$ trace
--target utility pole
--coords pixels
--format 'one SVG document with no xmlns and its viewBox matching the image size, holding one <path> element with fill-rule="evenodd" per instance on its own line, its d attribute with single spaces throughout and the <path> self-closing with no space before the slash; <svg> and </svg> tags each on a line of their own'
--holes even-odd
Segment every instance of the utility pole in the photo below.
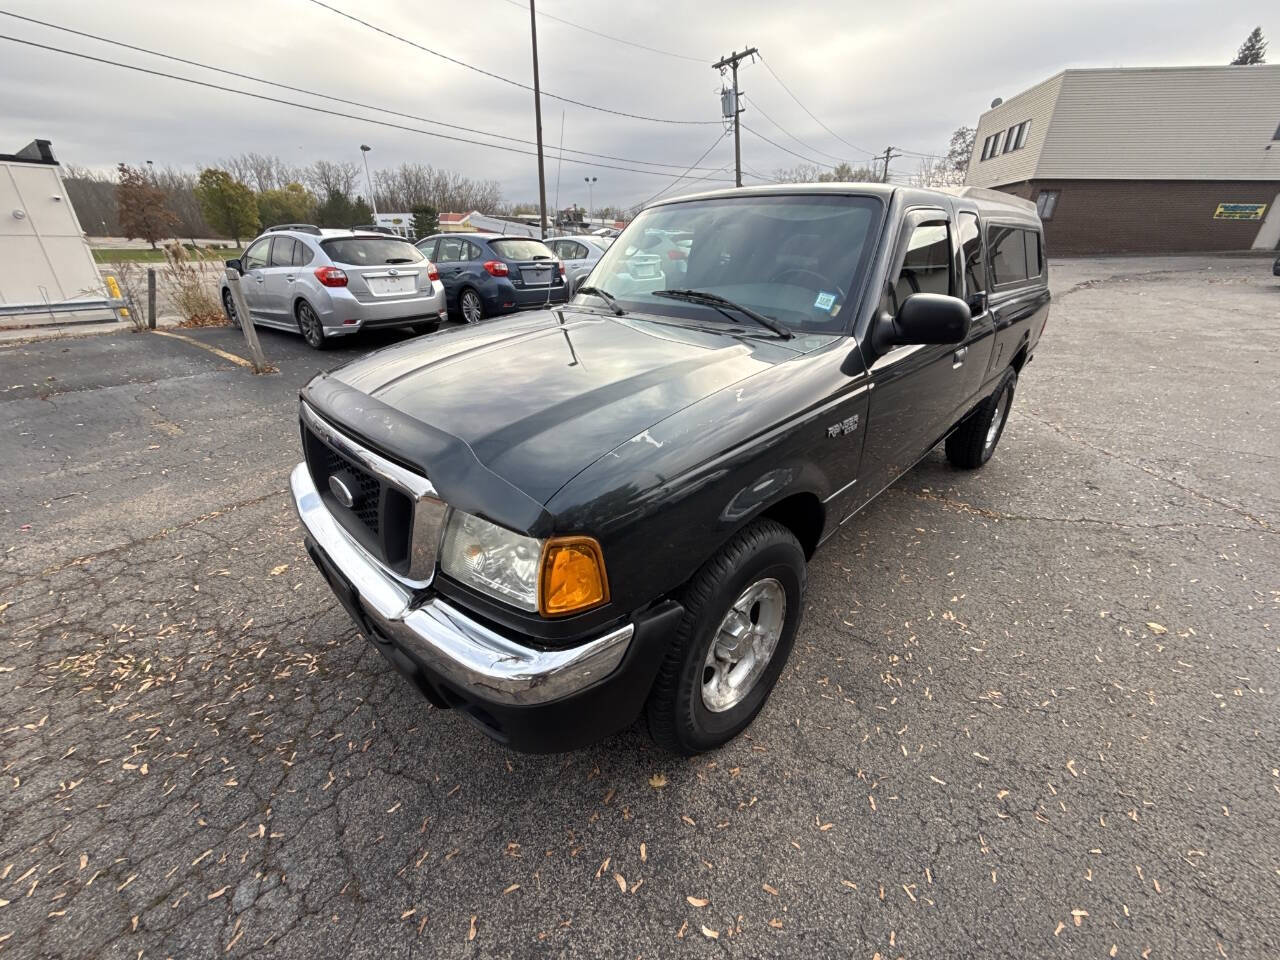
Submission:
<svg viewBox="0 0 1280 960">
<path fill-rule="evenodd" d="M 366 173 L 366 177 L 370 196 L 369 197 L 375 225 L 377 222 L 377 209 L 367 157 L 372 148 L 366 144 L 361 144 L 360 148 Z"/>
<path fill-rule="evenodd" d="M 889 164 L 892 159 L 902 154 L 895 152 L 895 148 L 888 146 L 883 156 L 884 168 L 882 182 L 889 183 Z"/>
<path fill-rule="evenodd" d="M 750 57 L 754 60 L 754 56 L 759 50 L 752 46 L 740 53 L 735 52 L 713 64 L 713 68 L 723 72 L 727 68 L 731 70 L 732 80 L 732 98 L 730 103 L 724 105 L 723 115 L 732 117 L 734 132 L 735 154 L 735 186 L 742 187 L 740 137 L 740 115 L 743 111 L 740 105 L 738 83 L 738 66 L 741 61 Z"/>
<path fill-rule="evenodd" d="M 535 116 L 540 204 L 540 238 L 545 240 L 547 218 L 542 124 L 541 119 L 540 89 L 536 24 L 535 0 L 529 0 L 531 24 L 533 75 L 535 105 Z"/>
</svg>

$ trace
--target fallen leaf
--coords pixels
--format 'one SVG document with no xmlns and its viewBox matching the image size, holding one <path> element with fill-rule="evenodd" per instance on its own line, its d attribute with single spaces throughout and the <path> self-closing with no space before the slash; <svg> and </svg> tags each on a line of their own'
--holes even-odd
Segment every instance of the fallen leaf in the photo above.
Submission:
<svg viewBox="0 0 1280 960">
<path fill-rule="evenodd" d="M 639 849 L 640 853 L 640 858 L 642 862 L 647 862 L 647 851 L 646 844 L 642 842 Z"/>
<path fill-rule="evenodd" d="M 696 826 L 696 821 L 692 818 L 687 815 L 681 815 L 681 820 L 690 826 Z"/>
<path fill-rule="evenodd" d="M 684 921 L 678 931 L 676 937 L 682 940 L 688 928 L 688 922 Z"/>
<path fill-rule="evenodd" d="M 627 889 L 627 885 L 623 876 L 616 871 L 613 876 L 621 892 L 626 893 Z"/>
<path fill-rule="evenodd" d="M 272 576 L 276 576 L 288 569 L 289 565 L 288 563 L 278 565 L 271 570 L 270 575 Z"/>
<path fill-rule="evenodd" d="M 768 921 L 769 926 L 776 929 L 783 929 L 783 921 L 777 918 L 773 918 Z"/>
<path fill-rule="evenodd" d="M 229 888 L 229 886 L 225 886 L 207 895 L 207 899 L 212 900 L 221 897 Z"/>
<path fill-rule="evenodd" d="M 649 785 L 655 789 L 661 789 L 665 787 L 668 782 L 664 773 L 659 772 L 648 778 Z"/>
<path fill-rule="evenodd" d="M 469 931 L 466 938 L 468 942 L 474 940 L 477 934 L 477 915 L 471 915 Z"/>
<path fill-rule="evenodd" d="M 686 899 L 691 906 L 698 908 L 706 907 L 709 903 L 709 899 L 691 896 L 687 896 Z"/>
<path fill-rule="evenodd" d="M 1146 625 L 1151 632 L 1156 635 L 1162 635 L 1168 632 L 1166 627 L 1158 623 L 1152 622 L 1147 622 Z"/>
<path fill-rule="evenodd" d="M 520 888 L 520 883 L 514 883 L 506 887 L 503 891 L 504 896 L 511 893 Z"/>
<path fill-rule="evenodd" d="M 719 936 L 718 930 L 711 929 L 705 926 L 701 926 L 701 931 L 705 937 L 715 940 L 718 940 Z"/>
<path fill-rule="evenodd" d="M 1059 921 L 1054 931 L 1054 935 L 1055 937 L 1059 936 L 1061 932 L 1065 929 L 1065 925 L 1063 922 Z"/>
<path fill-rule="evenodd" d="M 762 889 L 766 892 L 774 896 L 778 896 L 778 890 L 774 887 L 767 883 L 762 883 Z"/>
<path fill-rule="evenodd" d="M 1071 912 L 1075 926 L 1079 928 L 1082 924 L 1082 918 L 1089 916 L 1088 912 L 1082 909 L 1073 909 Z"/>
<path fill-rule="evenodd" d="M 404 920 L 416 913 L 416 908 L 411 908 L 402 912 L 401 919 Z"/>
</svg>

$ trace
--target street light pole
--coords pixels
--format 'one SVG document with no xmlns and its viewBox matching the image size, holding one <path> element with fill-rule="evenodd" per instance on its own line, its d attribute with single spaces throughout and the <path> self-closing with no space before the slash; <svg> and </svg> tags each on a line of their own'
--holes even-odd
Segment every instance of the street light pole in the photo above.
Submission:
<svg viewBox="0 0 1280 960">
<path fill-rule="evenodd" d="M 587 213 L 587 218 L 589 224 L 594 205 L 593 202 L 593 184 L 599 179 L 593 176 L 591 177 L 584 177 L 584 182 L 587 183 L 589 190 L 589 201 Z"/>
<path fill-rule="evenodd" d="M 376 198 L 375 197 L 368 164 L 367 156 L 371 149 L 368 145 L 363 144 L 359 146 L 363 156 L 364 165 L 366 172 L 366 176 L 370 197 L 370 202 L 373 213 L 375 224 L 377 216 Z"/>
</svg>

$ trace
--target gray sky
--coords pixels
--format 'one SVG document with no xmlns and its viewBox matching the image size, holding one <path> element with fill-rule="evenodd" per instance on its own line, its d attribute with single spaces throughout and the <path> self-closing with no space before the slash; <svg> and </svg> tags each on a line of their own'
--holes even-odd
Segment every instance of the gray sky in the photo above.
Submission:
<svg viewBox="0 0 1280 960">
<path fill-rule="evenodd" d="M 543 97 L 549 203 L 562 205 L 588 201 L 584 176 L 596 176 L 594 203 L 629 206 L 664 188 L 718 137 L 720 78 L 709 64 L 734 49 L 754 44 L 796 97 L 846 144 L 816 123 L 761 63 L 743 66 L 739 79 L 747 100 L 744 124 L 811 160 L 858 164 L 887 146 L 941 154 L 955 126 L 973 124 L 995 96 L 1008 97 L 1066 67 L 1216 64 L 1228 62 L 1249 31 L 1275 9 L 1273 0 L 1145 2 L 877 2 L 606 2 L 602 0 L 541 0 L 539 12 L 694 60 L 648 52 L 539 16 L 539 43 L 543 91 L 624 112 L 712 124 L 680 125 L 628 119 Z M 299 165 L 316 159 L 359 160 L 359 143 L 371 144 L 373 167 L 422 162 L 499 182 L 508 201 L 537 200 L 536 158 L 302 110 L 89 62 L 0 40 L 0 152 L 14 151 L 35 137 L 49 138 L 62 162 L 107 167 L 121 161 L 200 167 L 241 151 L 271 152 Z M 307 0 L 96 0 L 0 0 L 1 9 L 317 92 L 517 138 L 534 140 L 532 94 L 370 31 Z M 519 0 L 325 0 L 393 33 L 510 79 L 532 83 L 528 14 Z M 490 139 L 265 87 L 0 16 L 0 34 L 458 136 Z M 743 167 L 763 174 L 803 161 L 743 132 Z M 732 137 L 722 140 L 703 163 L 705 176 L 732 176 Z M 628 158 L 618 162 L 557 155 L 563 113 L 565 147 Z M 661 175 L 610 169 L 604 165 L 640 167 L 635 161 L 659 161 Z M 907 175 L 918 160 L 896 159 L 895 171 Z M 720 183 L 686 183 L 676 193 Z M 1270 60 L 1280 60 L 1280 34 Z M 788 138 L 766 115 L 805 144 Z"/>
</svg>

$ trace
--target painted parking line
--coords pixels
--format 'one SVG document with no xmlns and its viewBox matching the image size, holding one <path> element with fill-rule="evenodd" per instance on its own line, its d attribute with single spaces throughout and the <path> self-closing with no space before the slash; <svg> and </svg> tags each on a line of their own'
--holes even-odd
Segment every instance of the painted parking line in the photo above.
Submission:
<svg viewBox="0 0 1280 960">
<path fill-rule="evenodd" d="M 163 330 L 154 330 L 153 334 L 180 340 L 212 353 L 219 357 L 246 368 L 253 369 L 253 364 L 249 360 L 214 346 L 185 335 Z"/>
</svg>

